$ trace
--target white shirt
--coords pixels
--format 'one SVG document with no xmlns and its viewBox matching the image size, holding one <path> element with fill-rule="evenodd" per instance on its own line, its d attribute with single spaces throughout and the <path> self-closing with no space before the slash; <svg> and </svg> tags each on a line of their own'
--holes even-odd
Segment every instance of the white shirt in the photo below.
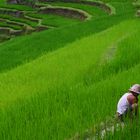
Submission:
<svg viewBox="0 0 140 140">
<path fill-rule="evenodd" d="M 122 115 L 123 114 L 125 114 L 130 107 L 130 105 L 127 99 L 127 96 L 131 94 L 132 93 L 125 93 L 120 99 L 117 106 L 117 112 Z"/>
</svg>

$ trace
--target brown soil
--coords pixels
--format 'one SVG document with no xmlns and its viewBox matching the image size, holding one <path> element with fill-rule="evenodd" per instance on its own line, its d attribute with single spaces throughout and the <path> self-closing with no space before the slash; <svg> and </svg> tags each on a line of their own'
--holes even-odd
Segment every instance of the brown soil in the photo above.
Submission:
<svg viewBox="0 0 140 140">
<path fill-rule="evenodd" d="M 0 27 L 0 35 L 6 36 L 10 36 L 9 37 L 14 35 L 15 36 L 23 35 L 25 31 L 21 30 L 13 30 L 12 28 L 4 27 Z"/>
<path fill-rule="evenodd" d="M 88 17 L 86 15 L 79 11 L 71 9 L 63 8 L 47 8 L 47 7 L 43 9 L 40 9 L 39 13 L 48 14 L 53 14 L 67 17 L 81 20 L 84 20 Z"/>
<path fill-rule="evenodd" d="M 42 26 L 37 26 L 35 30 L 36 31 L 38 32 L 49 29 L 47 26 L 46 26 L 40 25 Z"/>
<path fill-rule="evenodd" d="M 9 28 L 1 27 L 0 28 L 0 34 L 3 34 L 10 35 L 10 29 Z"/>
<path fill-rule="evenodd" d="M 12 36 L 18 36 L 23 35 L 24 31 L 23 30 L 20 30 L 16 31 L 11 31 L 10 34 Z"/>
</svg>

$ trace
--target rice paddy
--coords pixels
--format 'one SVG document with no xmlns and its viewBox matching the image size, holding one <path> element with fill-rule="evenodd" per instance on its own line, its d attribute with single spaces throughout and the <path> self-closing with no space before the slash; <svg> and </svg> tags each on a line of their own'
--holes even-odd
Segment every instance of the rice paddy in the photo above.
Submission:
<svg viewBox="0 0 140 140">
<path fill-rule="evenodd" d="M 4 10 L 0 16 L 0 139 L 5 140 L 94 140 L 102 139 L 109 140 L 120 140 L 125 139 L 130 140 L 139 140 L 140 123 L 139 119 L 132 122 L 126 120 L 123 128 L 114 123 L 117 103 L 122 94 L 128 91 L 131 85 L 136 83 L 140 83 L 139 68 L 140 70 L 140 42 L 139 38 L 140 34 L 140 21 L 138 13 L 138 2 L 128 1 L 119 1 L 115 2 L 111 0 L 101 2 L 92 0 L 90 1 L 78 1 L 82 3 L 74 1 L 56 1 L 52 2 L 38 1 L 34 7 L 30 7 L 26 5 L 6 4 L 4 0 L 0 2 L 0 9 Z M 60 9 L 53 9 L 40 13 L 40 11 L 51 7 Z M 79 19 L 82 16 L 88 16 L 91 18 Z M 109 13 L 101 7 L 105 7 L 109 9 Z M 102 6 L 96 6 L 102 4 Z"/>
</svg>

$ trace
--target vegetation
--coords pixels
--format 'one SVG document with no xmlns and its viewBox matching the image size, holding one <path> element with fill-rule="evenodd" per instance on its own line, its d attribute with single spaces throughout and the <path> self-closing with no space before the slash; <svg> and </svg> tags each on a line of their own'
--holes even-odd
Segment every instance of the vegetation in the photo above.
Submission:
<svg viewBox="0 0 140 140">
<path fill-rule="evenodd" d="M 132 5 L 132 1 L 122 1 L 115 2 L 108 0 L 107 2 L 115 8 L 116 14 L 114 15 L 108 15 L 96 7 L 94 10 L 89 6 L 71 3 L 65 3 L 59 2 L 48 4 L 75 8 L 84 10 L 93 16 L 89 21 L 79 21 L 54 15 L 42 15 L 35 11 L 26 13 L 29 16 L 42 20 L 42 25 L 53 25 L 55 28 L 39 32 L 35 32 L 29 35 L 20 36 L 0 44 L 0 97 L 0 139 L 7 140 L 28 140 L 32 139 L 36 140 L 41 139 L 56 140 L 69 139 L 75 137 L 76 135 L 81 139 L 88 137 L 92 138 L 85 130 L 91 128 L 94 135 L 96 130 L 94 128 L 115 114 L 116 110 L 116 105 L 119 98 L 133 83 L 140 83 L 139 71 L 140 67 L 140 45 L 139 37 L 140 35 L 140 22 L 138 18 L 134 16 L 137 9 Z M 117 131 L 113 134 L 108 133 L 105 139 L 110 140 L 127 139 L 129 140 L 134 139 L 138 140 L 140 128 L 137 122 L 126 123 L 124 130 Z M 8 15 L 1 15 L 3 19 Z M 14 21 L 17 18 L 12 18 Z M 20 18 L 21 24 L 23 22 Z"/>
<path fill-rule="evenodd" d="M 11 21 L 20 22 L 24 24 L 22 25 L 26 24 L 29 25 L 33 27 L 36 27 L 37 25 L 37 23 L 29 20 L 28 19 L 18 18 L 4 14 L 5 15 L 1 14 L 0 13 L 0 18 L 5 19 L 7 19 Z"/>
</svg>

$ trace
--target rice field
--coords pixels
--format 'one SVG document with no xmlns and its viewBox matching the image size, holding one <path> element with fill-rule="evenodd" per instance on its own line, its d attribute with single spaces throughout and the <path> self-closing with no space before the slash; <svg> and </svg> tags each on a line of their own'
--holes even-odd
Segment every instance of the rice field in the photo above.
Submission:
<svg viewBox="0 0 140 140">
<path fill-rule="evenodd" d="M 24 12 L 24 16 L 16 17 L 12 16 L 7 13 L 0 15 L 0 19 L 7 19 L 24 25 L 24 27 L 17 25 L 11 25 L 5 22 L 0 22 L 0 29 L 4 29 L 3 27 L 20 30 L 25 32 L 19 35 L 11 35 L 12 31 L 2 30 L 0 36 L 2 39 L 0 45 L 0 139 L 5 140 L 91 140 L 95 139 L 116 140 L 128 139 L 126 140 L 139 140 L 140 134 L 140 119 L 132 121 L 126 120 L 123 128 L 114 127 L 114 132 L 107 132 L 103 137 L 96 135 L 99 131 L 108 127 L 114 119 L 117 103 L 122 94 L 128 91 L 131 85 L 136 83 L 140 83 L 139 68 L 140 70 L 140 42 L 139 38 L 140 34 L 140 20 L 136 13 L 138 9 L 132 1 L 118 1 L 108 0 L 101 2 L 91 0 L 90 2 L 95 2 L 104 4 L 110 7 L 114 14 L 110 14 L 99 7 L 71 2 L 58 1 L 50 2 L 38 2 L 35 8 L 23 5 L 16 5 L 6 4 L 4 0 L 0 2 L 0 8 L 13 9 L 16 11 Z M 47 8 L 48 5 L 54 7 L 75 8 L 77 12 L 82 10 L 88 13 L 91 17 L 90 19 L 80 20 L 73 18 L 74 15 L 69 16 L 51 13 L 47 14 L 39 13 L 39 6 Z M 31 33 L 26 34 L 25 30 L 25 23 L 33 28 Z M 52 28 L 37 31 L 39 25 Z M 7 41 L 1 36 L 9 37 Z"/>
</svg>

